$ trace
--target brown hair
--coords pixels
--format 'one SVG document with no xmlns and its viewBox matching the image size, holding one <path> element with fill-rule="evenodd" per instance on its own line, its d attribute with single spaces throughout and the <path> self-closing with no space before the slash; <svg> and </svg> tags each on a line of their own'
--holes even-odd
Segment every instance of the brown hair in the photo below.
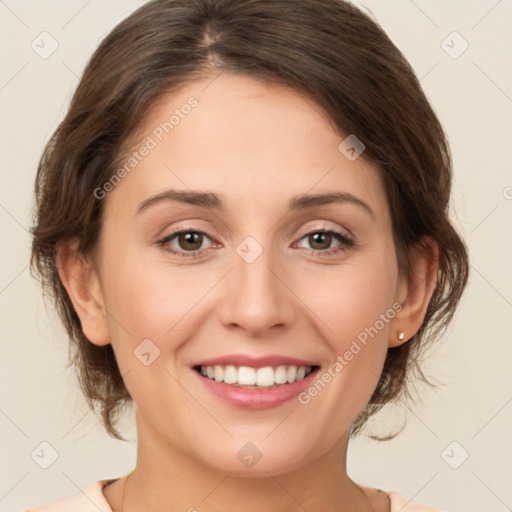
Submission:
<svg viewBox="0 0 512 512">
<path fill-rule="evenodd" d="M 99 403 L 103 423 L 110 436 L 123 439 L 115 427 L 122 406 L 132 401 L 119 372 L 111 345 L 98 347 L 85 338 L 77 315 L 59 277 L 56 261 L 58 243 L 76 238 L 81 254 L 89 254 L 96 248 L 101 227 L 103 202 L 92 193 L 114 174 L 128 144 L 149 111 L 162 96 L 190 81 L 226 70 L 289 86 L 313 99 L 326 113 L 338 133 L 355 134 L 366 146 L 363 157 L 375 165 L 383 177 L 392 214 L 394 237 L 400 271 L 408 273 L 411 250 L 425 234 L 439 244 L 439 267 L 436 286 L 421 328 L 408 342 L 388 350 L 384 368 L 370 403 L 352 424 L 352 436 L 381 406 L 406 392 L 410 374 L 426 380 L 417 363 L 424 347 L 439 337 L 451 319 L 468 279 L 467 249 L 449 221 L 448 212 L 452 173 L 451 156 L 445 134 L 409 63 L 377 23 L 351 3 L 338 0 L 152 0 L 115 26 L 92 55 L 70 104 L 69 110 L 45 147 L 38 168 L 35 186 L 35 205 L 31 267 L 53 299 L 71 339 L 73 354 L 70 365 L 75 363 L 82 391 L 92 410 Z"/>
</svg>

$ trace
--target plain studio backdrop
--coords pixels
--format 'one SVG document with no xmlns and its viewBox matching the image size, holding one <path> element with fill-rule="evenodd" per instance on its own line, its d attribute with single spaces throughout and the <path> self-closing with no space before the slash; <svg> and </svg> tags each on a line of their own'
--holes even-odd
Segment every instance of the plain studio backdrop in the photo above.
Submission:
<svg viewBox="0 0 512 512">
<path fill-rule="evenodd" d="M 408 422 L 404 431 L 392 441 L 379 443 L 362 436 L 349 446 L 349 475 L 358 482 L 400 492 L 411 500 L 455 512 L 500 512 L 512 509 L 512 446 L 510 435 L 512 420 L 512 268 L 512 177 L 509 152 L 512 129 L 511 30 L 512 0 L 365 0 L 358 3 L 368 8 L 413 66 L 448 135 L 454 161 L 453 220 L 469 246 L 471 265 L 470 283 L 454 320 L 442 341 L 429 354 L 425 366 L 428 375 L 445 383 L 435 389 L 420 387 L 421 402 L 390 408 L 371 423 L 368 432 L 384 432 L 401 427 L 403 419 Z M 13 511 L 74 495 L 97 479 L 124 475 L 135 465 L 136 443 L 124 443 L 109 438 L 92 412 L 88 412 L 72 371 L 65 369 L 68 347 L 66 336 L 56 317 L 47 315 L 39 286 L 28 273 L 33 180 L 42 148 L 62 117 L 88 58 L 104 36 L 122 19 L 145 2 L 138 0 L 45 0 L 0 0 L 0 41 L 2 50 L 0 72 L 1 138 L 0 232 L 2 240 L 0 256 L 1 372 L 0 405 L 0 511 Z M 136 439 L 132 413 L 128 413 L 122 431 L 129 439 Z M 42 450 L 49 458 L 36 457 Z"/>
</svg>

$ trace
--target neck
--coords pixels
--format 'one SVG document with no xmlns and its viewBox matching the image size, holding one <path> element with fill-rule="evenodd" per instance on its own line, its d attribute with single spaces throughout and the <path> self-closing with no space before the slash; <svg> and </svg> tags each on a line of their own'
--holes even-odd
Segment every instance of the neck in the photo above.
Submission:
<svg viewBox="0 0 512 512">
<path fill-rule="evenodd" d="M 252 477 L 238 475 L 233 471 L 222 472 L 205 464 L 162 439 L 137 415 L 138 442 L 136 467 L 129 477 L 124 493 L 123 512 L 142 510 L 194 511 L 209 512 L 217 511 L 230 512 L 239 511 L 241 506 L 246 512 L 278 512 L 295 511 L 299 507 L 306 510 L 315 510 L 321 512 L 347 512 L 351 510 L 371 511 L 368 496 L 349 479 L 346 470 L 346 457 L 348 441 L 348 433 L 320 456 L 291 471 L 279 472 L 266 471 L 262 476 Z"/>
</svg>

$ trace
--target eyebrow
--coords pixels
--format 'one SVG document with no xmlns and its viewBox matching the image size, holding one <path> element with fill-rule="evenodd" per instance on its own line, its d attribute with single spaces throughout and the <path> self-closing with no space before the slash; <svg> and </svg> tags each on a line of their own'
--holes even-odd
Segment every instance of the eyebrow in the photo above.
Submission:
<svg viewBox="0 0 512 512">
<path fill-rule="evenodd" d="M 183 191 L 171 189 L 146 199 L 139 204 L 136 214 L 138 214 L 156 204 L 164 202 L 173 201 L 198 206 L 205 208 L 225 211 L 227 208 L 224 198 L 212 192 L 191 191 Z M 298 211 L 334 203 L 347 203 L 357 205 L 363 209 L 375 220 L 376 217 L 374 212 L 367 203 L 347 192 L 328 192 L 330 193 L 310 194 L 305 194 L 297 196 L 291 198 L 288 205 L 289 210 L 294 211 Z"/>
</svg>

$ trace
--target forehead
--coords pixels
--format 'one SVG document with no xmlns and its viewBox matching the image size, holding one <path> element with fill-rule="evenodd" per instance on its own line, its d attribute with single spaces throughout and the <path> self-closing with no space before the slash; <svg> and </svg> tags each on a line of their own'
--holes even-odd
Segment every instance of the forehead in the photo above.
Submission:
<svg viewBox="0 0 512 512">
<path fill-rule="evenodd" d="M 123 196 L 123 200 L 139 202 L 149 195 L 161 192 L 167 188 L 214 190 L 226 196 L 228 204 L 247 204 L 263 206 L 282 203 L 292 196 L 309 192 L 339 190 L 365 197 L 377 210 L 387 208 L 382 181 L 375 167 L 360 157 L 352 161 L 338 148 L 348 134 L 336 133 L 326 114 L 314 101 L 287 87 L 269 83 L 247 76 L 224 72 L 217 76 L 190 82 L 163 97 L 151 108 L 130 145 L 130 150 L 137 154 L 126 176 L 111 196 Z"/>
</svg>

